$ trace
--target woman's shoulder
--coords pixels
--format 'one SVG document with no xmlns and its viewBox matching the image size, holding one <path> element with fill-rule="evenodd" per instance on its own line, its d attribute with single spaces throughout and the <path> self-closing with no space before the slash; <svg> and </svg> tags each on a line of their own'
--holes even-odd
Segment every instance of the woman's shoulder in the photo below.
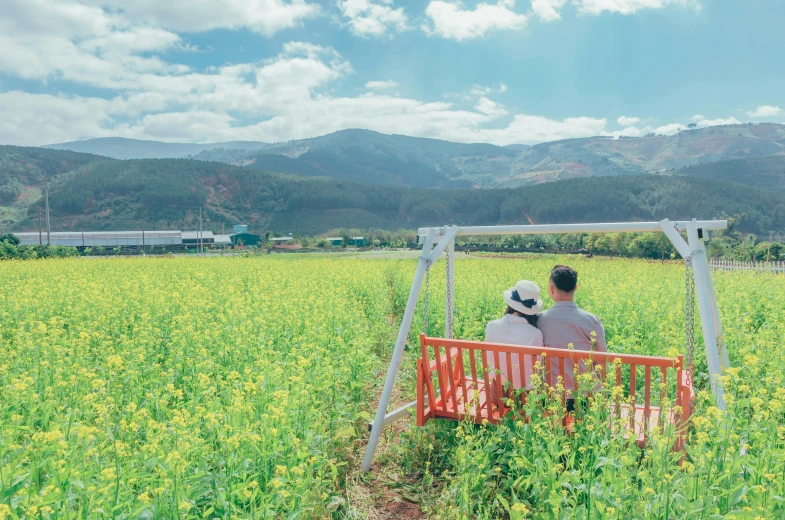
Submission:
<svg viewBox="0 0 785 520">
<path fill-rule="evenodd" d="M 500 318 L 495 320 L 489 321 L 486 326 L 486 329 L 491 329 L 495 327 L 501 326 L 506 324 L 506 316 L 504 316 Z"/>
<path fill-rule="evenodd" d="M 542 332 L 539 328 L 535 327 L 531 327 L 534 329 L 534 338 L 533 342 L 537 344 L 532 345 L 534 346 L 544 346 L 544 340 Z"/>
</svg>

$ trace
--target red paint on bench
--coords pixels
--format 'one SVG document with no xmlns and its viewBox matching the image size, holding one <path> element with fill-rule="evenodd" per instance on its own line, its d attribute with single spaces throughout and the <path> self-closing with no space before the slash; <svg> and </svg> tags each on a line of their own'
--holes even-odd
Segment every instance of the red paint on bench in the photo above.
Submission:
<svg viewBox="0 0 785 520">
<path fill-rule="evenodd" d="M 523 356 L 529 356 L 533 368 L 538 361 L 542 365 L 543 383 L 549 386 L 556 385 L 550 362 L 542 364 L 542 357 L 558 360 L 560 373 L 564 373 L 566 361 L 572 361 L 577 371 L 581 371 L 578 361 L 588 361 L 590 366 L 594 367 L 600 379 L 606 382 L 608 369 L 616 361 L 615 384 L 621 387 L 623 369 L 629 370 L 630 387 L 622 390 L 626 399 L 611 404 L 611 421 L 622 421 L 641 446 L 645 444 L 648 432 L 672 423 L 678 433 L 675 449 L 683 449 L 694 396 L 693 388 L 688 383 L 687 373 L 683 368 L 683 356 L 673 358 L 521 346 L 429 337 L 421 334 L 421 357 L 417 363 L 417 425 L 422 426 L 431 418 L 461 420 L 468 419 L 476 423 L 499 423 L 511 410 L 504 402 L 494 403 L 490 398 L 490 385 L 496 385 L 496 395 L 504 395 L 500 378 L 490 377 L 488 355 L 493 356 L 494 366 L 499 367 L 500 356 L 506 356 L 508 370 L 512 372 L 511 354 L 519 354 L 522 385 L 526 387 L 529 383 L 523 369 Z M 652 368 L 660 370 L 661 384 L 666 383 L 668 369 L 675 371 L 675 395 L 669 397 L 667 385 L 660 389 L 660 403 L 666 400 L 671 404 L 665 409 L 652 404 Z M 644 367 L 643 405 L 636 402 L 637 367 Z M 565 416 L 562 422 L 570 430 L 574 418 Z M 470 371 L 467 375 L 464 365 L 465 357 L 469 360 Z M 482 367 L 477 366 L 478 354 Z"/>
</svg>

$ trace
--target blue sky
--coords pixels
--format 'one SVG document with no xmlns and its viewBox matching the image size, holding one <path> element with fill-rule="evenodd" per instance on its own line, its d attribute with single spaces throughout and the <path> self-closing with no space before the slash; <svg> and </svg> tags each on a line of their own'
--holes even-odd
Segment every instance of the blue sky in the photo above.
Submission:
<svg viewBox="0 0 785 520">
<path fill-rule="evenodd" d="M 778 0 L 504 0 L 481 2 L 449 0 L 194 0 L 170 3 L 150 0 L 2 0 L 0 10 L 0 143 L 34 145 L 103 136 L 202 142 L 237 140 L 283 141 L 320 135 L 344 128 L 358 128 L 467 142 L 528 143 L 600 134 L 640 136 L 650 132 L 673 134 L 691 123 L 701 126 L 742 122 L 785 122 L 785 67 L 781 67 L 785 46 L 781 31 L 785 17 L 785 2 Z"/>
</svg>

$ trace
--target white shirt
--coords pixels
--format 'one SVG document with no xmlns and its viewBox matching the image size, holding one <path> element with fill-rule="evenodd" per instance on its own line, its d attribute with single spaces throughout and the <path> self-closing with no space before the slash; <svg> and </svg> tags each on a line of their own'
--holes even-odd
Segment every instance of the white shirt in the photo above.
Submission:
<svg viewBox="0 0 785 520">
<path fill-rule="evenodd" d="M 540 347 L 544 346 L 542 333 L 537 327 L 531 326 L 525 318 L 508 314 L 501 318 L 487 323 L 485 342 Z M 518 354 L 513 354 L 511 358 L 512 364 L 512 381 L 514 389 L 522 387 L 520 372 L 520 360 Z M 506 355 L 500 355 L 500 364 L 499 371 L 503 376 L 503 382 L 510 380 L 506 359 Z M 524 359 L 524 369 L 527 381 L 532 373 L 531 358 L 527 355 Z M 490 368 L 495 369 L 493 353 L 488 353 L 488 360 Z"/>
</svg>

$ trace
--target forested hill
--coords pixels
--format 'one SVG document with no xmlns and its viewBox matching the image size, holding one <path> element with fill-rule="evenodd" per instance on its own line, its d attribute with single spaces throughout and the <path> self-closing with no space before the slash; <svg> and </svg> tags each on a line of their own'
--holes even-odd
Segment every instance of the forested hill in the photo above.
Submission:
<svg viewBox="0 0 785 520">
<path fill-rule="evenodd" d="M 315 234 L 339 227 L 396 229 L 453 223 L 487 225 L 507 223 L 540 223 L 676 219 L 739 216 L 738 230 L 763 234 L 773 231 L 779 235 L 785 230 L 785 194 L 736 184 L 709 182 L 684 176 L 647 176 L 588 178 L 514 189 L 471 190 L 467 189 L 427 190 L 271 173 L 212 162 L 178 159 L 120 161 L 70 152 L 34 148 L 0 147 L 0 231 L 36 230 L 41 199 L 41 177 L 49 174 L 53 230 L 146 229 L 196 229 L 199 207 L 204 207 L 205 227 L 217 231 L 232 224 L 247 223 L 253 230 Z"/>
<path fill-rule="evenodd" d="M 651 135 L 645 137 L 614 139 L 602 136 L 542 143 L 532 146 L 518 145 L 502 147 L 489 144 L 467 144 L 398 135 L 388 135 L 366 130 L 344 130 L 316 138 L 272 144 L 253 142 L 237 142 L 208 144 L 174 143 L 107 138 L 59 144 L 50 147 L 93 153 L 115 158 L 175 158 L 189 156 L 200 160 L 217 161 L 249 168 L 390 185 L 445 188 L 460 187 L 517 187 L 577 178 L 665 173 L 694 165 L 785 154 L 785 125 L 762 123 L 729 125 L 685 130 L 671 136 Z"/>
<path fill-rule="evenodd" d="M 249 141 L 223 142 L 206 144 L 188 143 L 173 143 L 113 137 L 105 137 L 44 146 L 48 148 L 93 154 L 118 159 L 171 158 L 183 158 L 198 154 L 205 151 L 218 150 L 233 151 L 237 150 L 246 153 L 270 146 L 264 143 Z"/>
<path fill-rule="evenodd" d="M 686 175 L 705 180 L 730 181 L 768 189 L 785 190 L 785 154 L 767 157 L 740 159 L 707 164 L 702 164 L 684 168 L 675 172 L 681 175 Z"/>
</svg>

